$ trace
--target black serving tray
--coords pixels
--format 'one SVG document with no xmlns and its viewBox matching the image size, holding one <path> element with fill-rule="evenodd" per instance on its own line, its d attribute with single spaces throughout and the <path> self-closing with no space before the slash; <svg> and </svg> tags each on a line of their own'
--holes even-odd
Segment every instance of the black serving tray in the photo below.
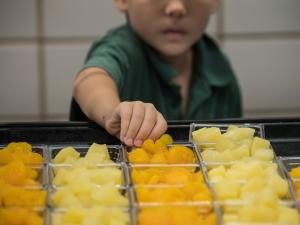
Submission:
<svg viewBox="0 0 300 225">
<path fill-rule="evenodd" d="M 0 144 L 7 144 L 11 142 L 25 141 L 34 144 L 62 144 L 71 143 L 75 144 L 82 143 L 91 143 L 96 142 L 110 144 L 120 144 L 120 141 L 106 132 L 103 128 L 92 122 L 35 122 L 31 123 L 0 123 Z M 300 156 L 300 118 L 261 118 L 257 119 L 235 119 L 213 120 L 198 120 L 168 121 L 168 128 L 167 132 L 173 137 L 174 141 L 184 142 L 189 140 L 190 125 L 193 123 L 214 124 L 258 124 L 263 126 L 265 138 L 270 140 L 275 151 L 278 156 Z"/>
</svg>

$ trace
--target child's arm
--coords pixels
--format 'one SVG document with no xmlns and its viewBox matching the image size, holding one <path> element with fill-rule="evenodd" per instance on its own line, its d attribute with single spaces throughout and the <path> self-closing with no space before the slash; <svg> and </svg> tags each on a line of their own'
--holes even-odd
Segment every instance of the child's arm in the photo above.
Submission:
<svg viewBox="0 0 300 225">
<path fill-rule="evenodd" d="M 89 68 L 82 71 L 77 77 L 74 83 L 74 91 L 73 95 L 83 111 L 88 117 L 106 129 L 111 134 L 117 137 L 126 144 L 132 146 L 132 145 L 141 146 L 143 141 L 148 138 L 156 139 L 162 135 L 167 129 L 167 123 L 161 113 L 157 111 L 153 104 L 141 102 L 142 101 L 124 102 L 120 102 L 117 88 L 115 83 L 107 73 L 107 72 L 99 68 Z"/>
</svg>

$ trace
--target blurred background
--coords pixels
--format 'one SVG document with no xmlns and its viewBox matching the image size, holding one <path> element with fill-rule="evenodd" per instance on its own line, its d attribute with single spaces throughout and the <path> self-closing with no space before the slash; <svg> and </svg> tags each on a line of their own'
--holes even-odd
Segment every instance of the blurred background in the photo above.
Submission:
<svg viewBox="0 0 300 225">
<path fill-rule="evenodd" d="M 92 42 L 97 38 L 101 36 L 110 28 L 124 23 L 124 16 L 113 7 L 113 0 L 0 0 L 0 122 L 37 121 L 62 121 L 67 120 L 72 92 L 72 80 L 81 67 L 86 54 Z M 230 58 L 241 85 L 244 105 L 244 116 L 248 118 L 263 117 L 300 117 L 300 0 L 222 0 L 223 4 L 219 12 L 211 20 L 208 31 L 219 43 Z"/>
</svg>

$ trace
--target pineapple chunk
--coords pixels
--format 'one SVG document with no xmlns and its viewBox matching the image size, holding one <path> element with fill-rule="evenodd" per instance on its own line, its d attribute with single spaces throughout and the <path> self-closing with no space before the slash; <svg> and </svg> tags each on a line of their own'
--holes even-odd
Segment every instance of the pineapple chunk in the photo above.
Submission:
<svg viewBox="0 0 300 225">
<path fill-rule="evenodd" d="M 298 225 L 300 222 L 299 214 L 296 209 L 285 207 L 280 207 L 279 210 L 279 215 L 278 224 L 283 225 L 289 224 L 290 225 Z"/>
<path fill-rule="evenodd" d="M 194 141 L 199 143 L 201 142 L 212 143 L 216 143 L 221 137 L 221 133 L 220 129 L 216 127 L 212 127 L 208 128 L 205 127 L 192 132 L 192 136 Z"/>
<path fill-rule="evenodd" d="M 225 179 L 226 175 L 226 170 L 224 166 L 222 165 L 223 166 L 219 166 L 210 170 L 208 173 L 209 180 L 212 181 L 223 179 Z"/>
<path fill-rule="evenodd" d="M 110 156 L 106 144 L 102 144 L 93 143 L 89 148 L 87 153 L 85 156 L 86 159 L 91 162 L 95 163 L 99 163 L 110 162 Z"/>
<path fill-rule="evenodd" d="M 268 181 L 268 184 L 270 188 L 272 188 L 275 193 L 281 198 L 285 197 L 288 193 L 288 185 L 287 181 L 282 178 L 278 175 L 273 175 L 275 176 L 270 177 Z"/>
<path fill-rule="evenodd" d="M 273 209 L 266 206 L 260 205 L 245 205 L 247 206 L 242 206 L 242 207 L 239 211 L 239 216 L 240 222 L 249 222 L 270 223 L 274 224 L 275 221 L 276 223 L 277 217 L 277 211 Z"/>
<path fill-rule="evenodd" d="M 228 138 L 227 138 L 223 136 L 218 140 L 218 142 L 216 144 L 216 150 L 220 152 L 222 152 L 226 150 L 229 150 L 235 148 L 236 145 L 235 145 L 233 141 Z"/>
<path fill-rule="evenodd" d="M 61 150 L 59 152 L 54 158 L 52 161 L 52 162 L 56 163 L 60 163 L 73 162 L 79 158 L 80 157 L 80 153 L 75 150 L 74 148 L 69 146 L 69 147 L 64 148 Z"/>
<path fill-rule="evenodd" d="M 240 184 L 238 181 L 234 180 L 226 179 L 228 180 L 223 180 L 216 183 L 214 187 L 218 198 L 220 200 L 226 200 L 230 199 L 230 200 L 234 199 L 238 199 L 240 195 Z"/>
<path fill-rule="evenodd" d="M 254 155 L 257 150 L 260 149 L 269 149 L 270 147 L 270 141 L 266 140 L 262 138 L 256 137 L 254 137 L 251 148 L 251 155 Z"/>
<path fill-rule="evenodd" d="M 264 149 L 260 148 L 262 149 L 257 149 L 254 153 L 253 157 L 256 159 L 257 159 L 265 161 L 272 161 L 274 158 L 274 152 L 270 149 Z"/>
<path fill-rule="evenodd" d="M 252 128 L 242 127 L 243 128 L 231 129 L 222 135 L 223 136 L 233 140 L 240 141 L 246 139 L 252 139 L 255 132 L 256 131 Z"/>
<path fill-rule="evenodd" d="M 221 157 L 220 152 L 218 152 L 214 150 L 211 150 L 207 149 L 209 150 L 204 150 L 201 154 L 202 157 L 205 162 L 219 162 L 221 161 Z"/>
</svg>

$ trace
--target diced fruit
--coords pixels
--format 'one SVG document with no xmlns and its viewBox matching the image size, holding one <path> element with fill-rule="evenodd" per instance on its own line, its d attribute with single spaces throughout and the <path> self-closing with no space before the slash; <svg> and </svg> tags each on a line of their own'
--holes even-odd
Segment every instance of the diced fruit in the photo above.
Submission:
<svg viewBox="0 0 300 225">
<path fill-rule="evenodd" d="M 101 144 L 93 143 L 89 148 L 87 153 L 85 156 L 85 158 L 94 163 L 99 163 L 108 162 L 106 161 L 110 162 L 110 157 L 107 146 L 106 144 Z"/>
<path fill-rule="evenodd" d="M 149 163 L 150 159 L 150 155 L 142 148 L 136 148 L 134 149 L 130 152 L 128 154 L 128 158 L 131 163 Z"/>
<path fill-rule="evenodd" d="M 235 129 L 230 129 L 225 133 L 222 135 L 225 137 L 233 140 L 238 141 L 246 139 L 252 139 L 255 132 L 256 131 L 252 128 L 242 127 Z"/>
<path fill-rule="evenodd" d="M 167 159 L 168 163 L 195 163 L 196 161 L 196 159 L 192 150 L 189 148 L 185 146 L 181 145 L 172 145 L 174 146 L 170 147 L 168 152 Z"/>
<path fill-rule="evenodd" d="M 73 161 L 77 160 L 80 156 L 80 153 L 75 150 L 74 148 L 69 146 L 69 147 L 64 148 L 58 152 L 58 153 L 54 158 L 52 161 L 54 162 L 52 163 L 65 163 L 66 159 L 72 159 L 72 161 Z"/>
<path fill-rule="evenodd" d="M 274 152 L 270 149 L 257 149 L 254 153 L 253 157 L 260 160 L 268 161 L 272 161 L 274 158 Z"/>
<path fill-rule="evenodd" d="M 266 140 L 262 138 L 256 137 L 254 137 L 251 148 L 251 155 L 254 155 L 257 150 L 260 149 L 269 149 L 270 147 L 270 141 Z"/>
<path fill-rule="evenodd" d="M 221 137 L 221 133 L 220 129 L 216 127 L 212 127 L 208 128 L 204 127 L 204 128 L 199 129 L 192 132 L 193 141 L 197 142 L 198 143 L 204 142 L 209 143 L 216 143 Z"/>
</svg>

